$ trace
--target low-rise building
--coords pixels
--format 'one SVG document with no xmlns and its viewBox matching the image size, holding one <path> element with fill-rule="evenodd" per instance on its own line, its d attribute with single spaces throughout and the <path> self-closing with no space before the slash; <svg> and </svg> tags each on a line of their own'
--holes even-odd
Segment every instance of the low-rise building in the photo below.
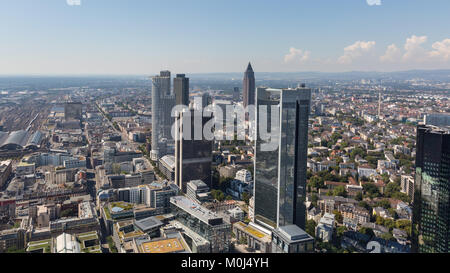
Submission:
<svg viewBox="0 0 450 273">
<path fill-rule="evenodd" d="M 237 222 L 233 224 L 233 231 L 236 236 L 237 242 L 245 241 L 247 246 L 248 247 L 258 252 L 265 253 L 270 253 L 272 248 L 271 241 L 271 235 L 256 227 L 256 225 L 250 224 L 248 225 L 242 222 Z"/>
<path fill-rule="evenodd" d="M 272 253 L 310 253 L 314 252 L 314 238 L 308 234 L 303 230 L 299 227 L 295 225 L 289 225 L 285 226 L 279 227 L 272 232 Z"/>
</svg>

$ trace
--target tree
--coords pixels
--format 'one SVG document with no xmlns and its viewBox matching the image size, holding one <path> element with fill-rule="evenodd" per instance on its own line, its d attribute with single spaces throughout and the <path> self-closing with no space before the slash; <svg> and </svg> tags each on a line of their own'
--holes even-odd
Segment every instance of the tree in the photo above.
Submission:
<svg viewBox="0 0 450 273">
<path fill-rule="evenodd" d="M 311 186 L 312 187 L 316 189 L 324 188 L 325 187 L 324 183 L 324 179 L 318 176 L 314 176 L 310 179 L 309 183 Z"/>
<path fill-rule="evenodd" d="M 366 193 L 372 198 L 377 197 L 380 195 L 379 189 L 376 187 L 374 183 L 365 183 L 364 185 L 363 183 L 363 188 Z"/>
<path fill-rule="evenodd" d="M 243 192 L 242 196 L 242 200 L 248 205 L 249 205 L 249 199 L 251 198 L 249 194 L 247 192 Z"/>
<path fill-rule="evenodd" d="M 315 232 L 316 224 L 314 220 L 307 220 L 305 227 L 305 231 L 310 235 L 313 237 L 315 237 Z"/>
<path fill-rule="evenodd" d="M 109 246 L 109 249 L 111 253 L 118 253 L 118 251 L 113 240 L 111 236 L 108 236 L 107 238 L 107 242 Z"/>
<path fill-rule="evenodd" d="M 317 207 L 317 203 L 319 199 L 319 198 L 316 194 L 312 194 L 311 198 L 311 202 L 314 207 Z"/>
<path fill-rule="evenodd" d="M 396 241 L 396 240 L 391 233 L 384 233 L 379 237 L 387 241 Z"/>
<path fill-rule="evenodd" d="M 390 182 L 392 183 L 387 184 L 385 191 L 385 195 L 388 197 L 393 197 L 394 194 L 401 191 L 401 186 L 394 182 Z"/>
<path fill-rule="evenodd" d="M 384 225 L 384 218 L 383 218 L 380 216 L 376 216 L 376 221 L 375 221 L 377 225 Z"/>
<path fill-rule="evenodd" d="M 370 228 L 369 228 L 364 227 L 360 228 L 359 232 L 361 233 L 369 236 L 372 237 L 374 236 L 374 233 L 372 229 Z"/>
<path fill-rule="evenodd" d="M 368 210 L 371 210 L 371 206 L 365 201 L 362 201 L 358 203 L 358 206 L 362 207 Z"/>
<path fill-rule="evenodd" d="M 387 199 L 385 199 L 378 201 L 376 204 L 376 206 L 381 207 L 385 209 L 387 209 L 391 208 L 391 204 L 390 203 Z"/>
<path fill-rule="evenodd" d="M 347 232 L 347 228 L 344 226 L 340 226 L 336 229 L 337 231 L 337 235 L 339 238 L 342 237 L 345 232 L 346 230 Z"/>
<path fill-rule="evenodd" d="M 358 192 L 355 197 L 356 200 L 361 201 L 363 200 L 363 194 L 360 192 Z"/>
<path fill-rule="evenodd" d="M 220 202 L 225 200 L 225 194 L 220 190 L 212 190 L 211 193 L 212 197 L 215 199 Z"/>
<path fill-rule="evenodd" d="M 341 224 L 343 223 L 343 218 L 342 214 L 337 210 L 334 210 L 333 213 L 335 216 L 336 221 Z"/>
<path fill-rule="evenodd" d="M 347 193 L 345 187 L 343 186 L 340 186 L 336 187 L 333 191 L 333 195 L 336 196 L 347 197 Z"/>
<path fill-rule="evenodd" d="M 391 218 L 386 218 L 384 221 L 384 226 L 390 230 L 391 230 L 395 227 L 395 223 L 394 220 L 390 219 Z"/>
</svg>

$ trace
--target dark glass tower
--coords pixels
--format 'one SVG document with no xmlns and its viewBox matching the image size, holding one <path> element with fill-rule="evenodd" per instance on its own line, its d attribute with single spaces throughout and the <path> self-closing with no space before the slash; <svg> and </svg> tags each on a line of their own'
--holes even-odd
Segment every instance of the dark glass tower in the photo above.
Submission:
<svg viewBox="0 0 450 273">
<path fill-rule="evenodd" d="M 256 125 L 257 137 L 255 146 L 255 183 L 254 190 L 255 206 L 255 222 L 270 228 L 274 228 L 294 224 L 303 229 L 305 228 L 306 216 L 305 198 L 307 162 L 308 128 L 308 121 L 310 109 L 311 90 L 303 87 L 295 89 L 279 89 L 257 88 L 257 105 Z M 266 121 L 261 115 L 260 106 L 267 106 L 267 125 L 268 131 L 272 131 L 272 140 L 264 140 L 261 136 L 261 127 Z M 271 106 L 278 106 L 273 109 L 279 113 L 272 117 L 282 121 L 277 126 L 272 119 Z"/>
<path fill-rule="evenodd" d="M 244 74 L 243 87 L 243 105 L 245 109 L 248 105 L 254 105 L 255 103 L 255 79 L 254 72 L 250 63 L 249 62 L 247 69 Z"/>
<path fill-rule="evenodd" d="M 177 74 L 175 79 L 174 77 L 174 90 L 176 101 L 176 105 L 184 105 L 189 106 L 189 78 L 185 78 L 185 74 Z"/>
<path fill-rule="evenodd" d="M 202 128 L 212 117 L 203 117 L 201 111 L 190 110 L 180 113 L 176 120 L 176 124 L 175 135 L 176 139 L 175 144 L 175 182 L 184 193 L 186 193 L 187 187 L 187 183 L 193 180 L 201 180 L 211 188 L 212 178 L 211 174 L 212 156 L 212 152 L 213 142 L 202 137 Z M 185 127 L 190 125 L 190 129 Z M 196 119 L 199 119 L 196 125 Z"/>
<path fill-rule="evenodd" d="M 412 247 L 412 252 L 431 253 L 448 253 L 450 250 L 450 145 L 450 128 L 419 125 L 417 131 L 416 168 L 415 188 L 413 206 Z"/>
</svg>

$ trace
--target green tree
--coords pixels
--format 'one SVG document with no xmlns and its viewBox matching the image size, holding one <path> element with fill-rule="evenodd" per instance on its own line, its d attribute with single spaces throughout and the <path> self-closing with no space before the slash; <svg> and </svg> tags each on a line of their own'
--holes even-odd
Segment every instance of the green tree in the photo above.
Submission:
<svg viewBox="0 0 450 273">
<path fill-rule="evenodd" d="M 307 220 L 305 227 L 305 231 L 310 235 L 313 237 L 315 237 L 315 232 L 316 224 L 314 220 Z"/>
<path fill-rule="evenodd" d="M 249 205 L 249 199 L 251 198 L 249 194 L 247 192 L 243 192 L 242 196 L 242 200 L 248 205 Z"/>
<path fill-rule="evenodd" d="M 381 238 L 388 241 L 396 241 L 396 240 L 391 233 L 384 233 L 379 237 Z"/>
<path fill-rule="evenodd" d="M 371 237 L 375 236 L 374 235 L 374 233 L 372 229 L 371 228 L 361 227 L 359 230 L 360 233 L 367 235 Z"/>
<path fill-rule="evenodd" d="M 379 189 L 376 187 L 374 183 L 365 183 L 364 185 L 363 183 L 363 188 L 366 193 L 372 198 L 377 197 L 380 195 Z"/>
<path fill-rule="evenodd" d="M 343 222 L 343 217 L 341 213 L 337 210 L 334 210 L 333 213 L 335 215 L 335 219 L 338 223 L 342 224 Z"/>
<path fill-rule="evenodd" d="M 333 195 L 336 196 L 347 197 L 347 193 L 345 187 L 343 186 L 340 186 L 336 187 L 333 191 Z"/>
<path fill-rule="evenodd" d="M 337 231 L 337 235 L 339 238 L 342 237 L 345 232 L 346 230 L 347 232 L 347 228 L 344 226 L 340 226 L 335 230 Z"/>
<path fill-rule="evenodd" d="M 390 202 L 386 199 L 381 199 L 383 200 L 378 201 L 376 204 L 377 207 L 381 207 L 385 209 L 387 209 L 391 208 L 391 206 Z"/>
</svg>

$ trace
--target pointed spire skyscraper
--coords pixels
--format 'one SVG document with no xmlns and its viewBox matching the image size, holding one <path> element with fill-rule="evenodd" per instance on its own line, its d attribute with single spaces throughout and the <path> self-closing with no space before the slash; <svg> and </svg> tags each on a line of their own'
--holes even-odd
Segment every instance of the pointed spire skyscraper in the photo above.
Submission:
<svg viewBox="0 0 450 273">
<path fill-rule="evenodd" d="M 249 105 L 254 105 L 255 103 L 255 91 L 256 93 L 255 84 L 255 78 L 253 69 L 250 62 L 249 63 L 247 69 L 244 74 L 243 87 L 243 104 L 244 108 L 248 106 Z"/>
</svg>

